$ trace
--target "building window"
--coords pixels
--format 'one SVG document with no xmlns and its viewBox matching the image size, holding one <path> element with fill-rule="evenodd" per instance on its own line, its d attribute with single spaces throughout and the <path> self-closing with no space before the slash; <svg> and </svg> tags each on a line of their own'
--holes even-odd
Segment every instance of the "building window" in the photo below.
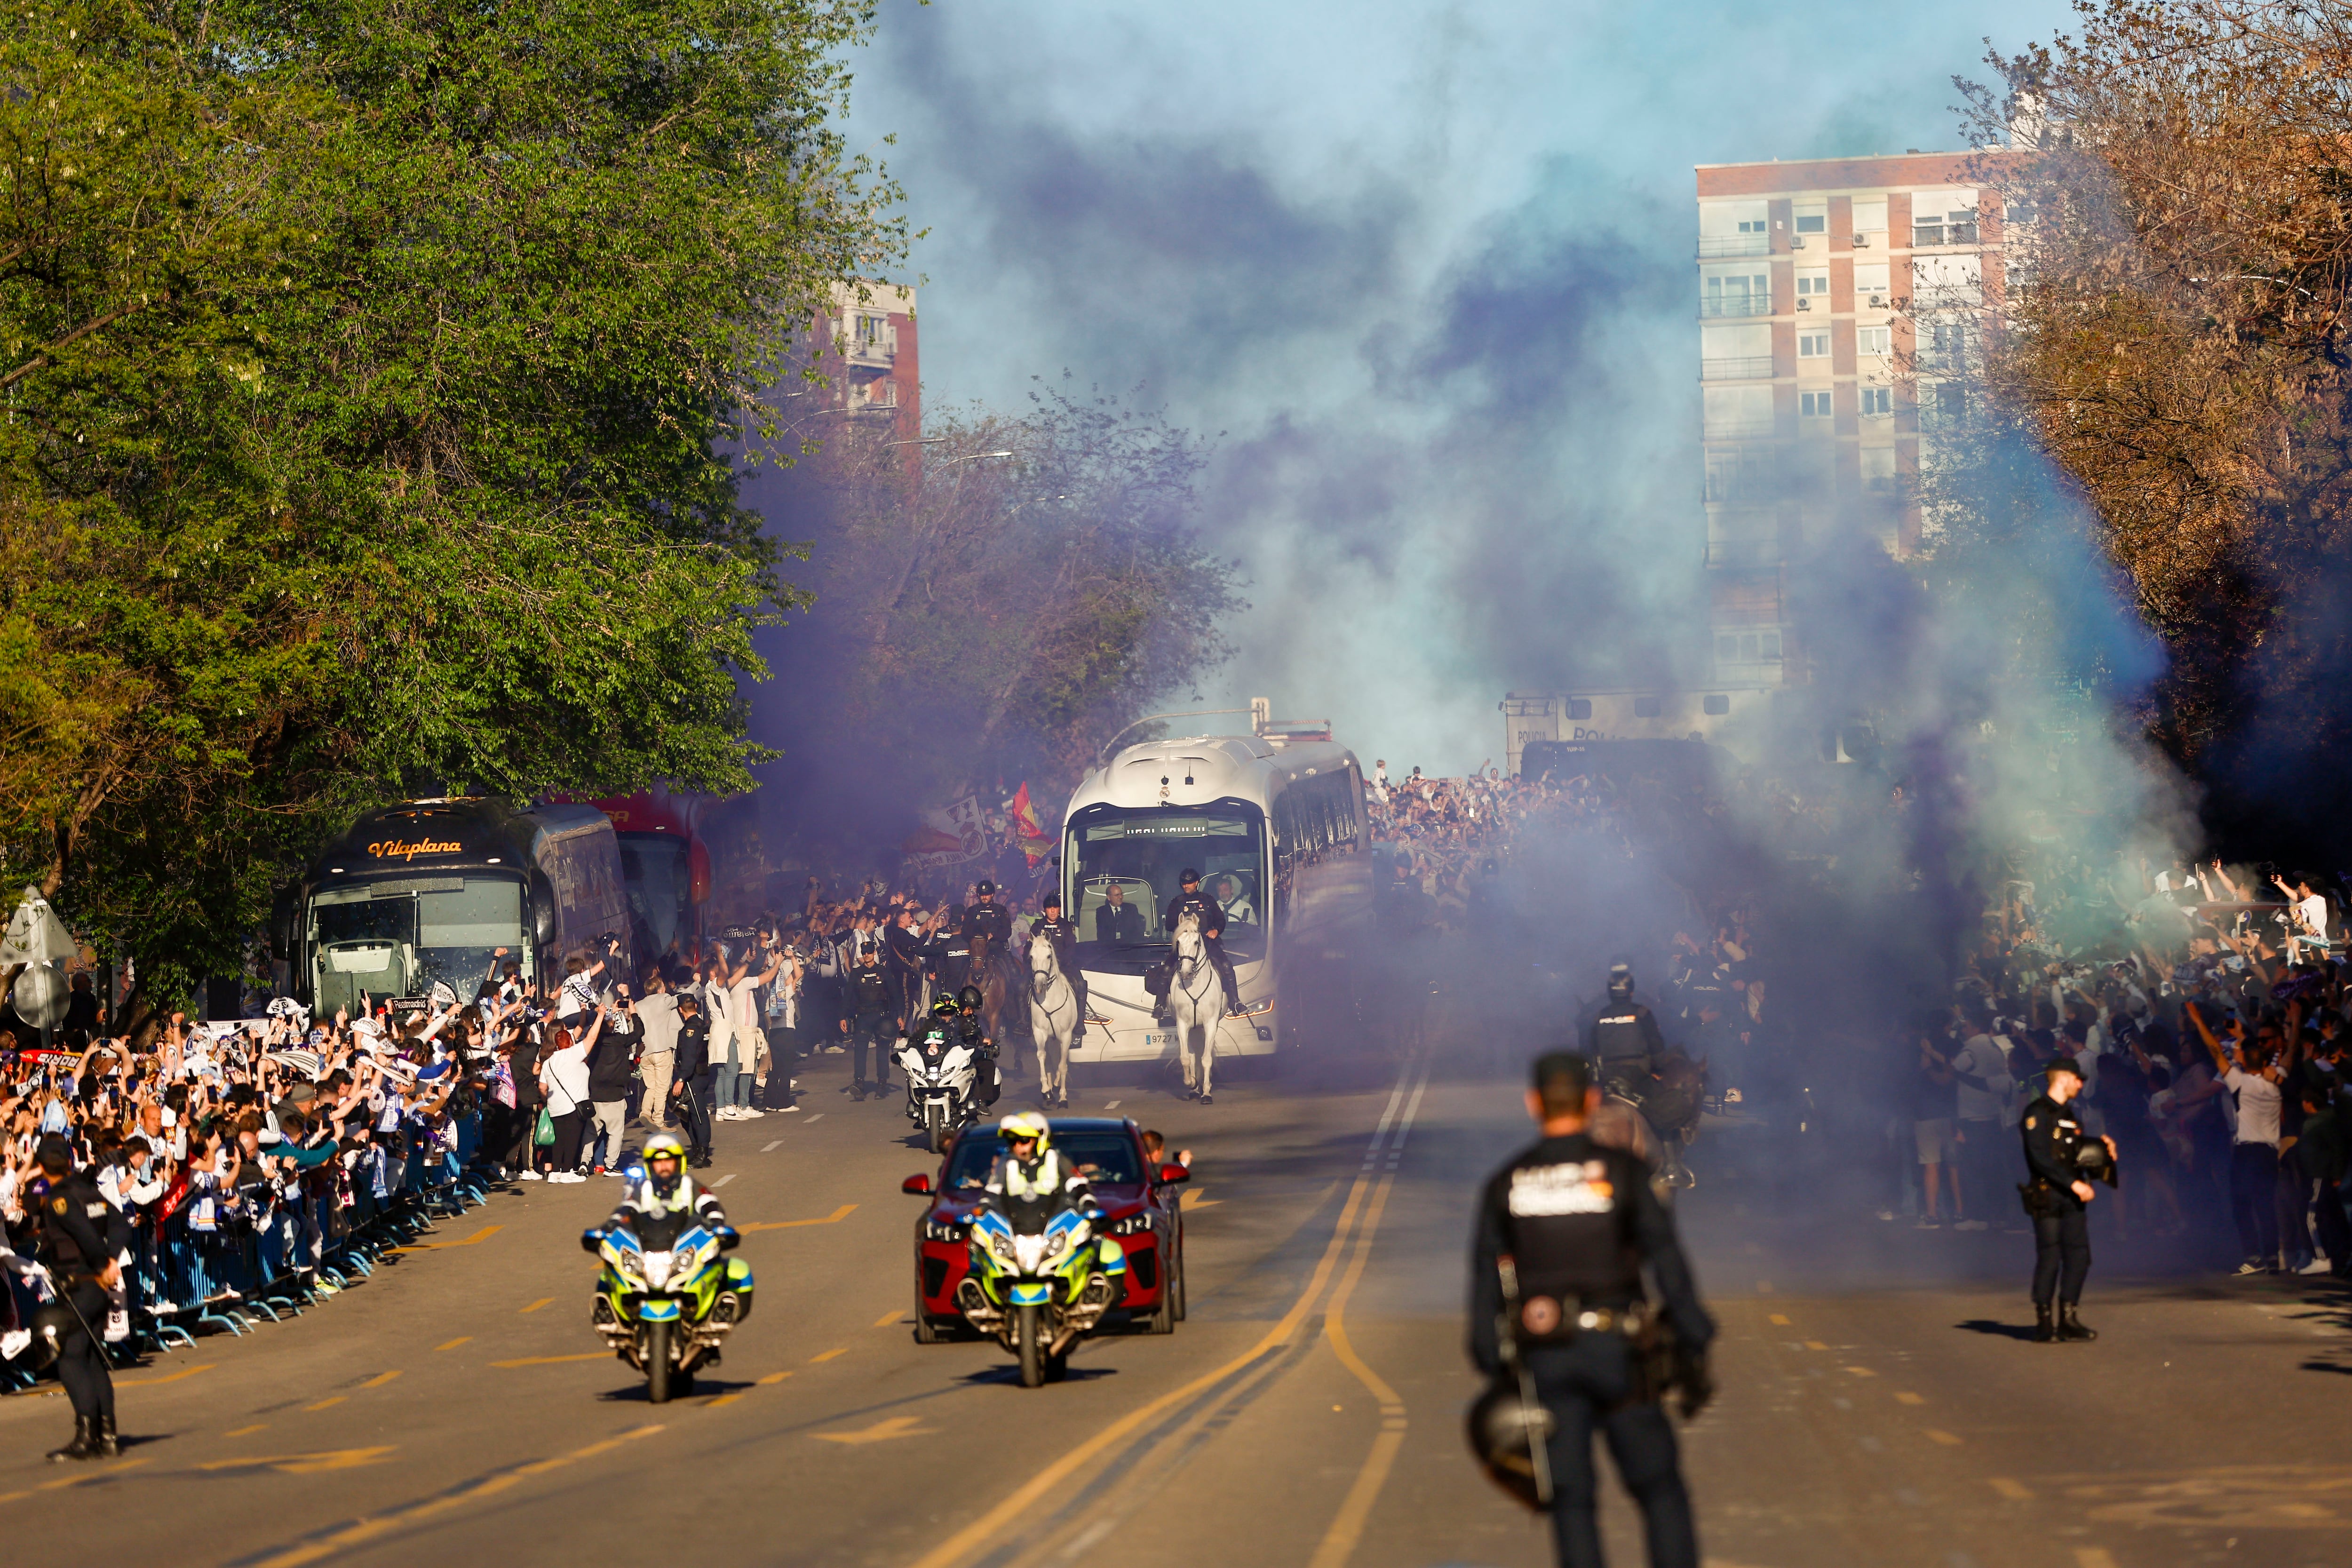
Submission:
<svg viewBox="0 0 2352 1568">
<path fill-rule="evenodd" d="M 1777 629 L 1759 633 L 1759 658 L 1768 660 L 1777 660 L 1782 657 L 1782 636 Z"/>
<path fill-rule="evenodd" d="M 1895 453 L 1893 447 L 1864 447 L 1860 452 L 1860 470 L 1864 489 L 1873 493 L 1890 493 L 1896 489 Z"/>
<path fill-rule="evenodd" d="M 1891 353 L 1891 330 L 1885 326 L 1864 326 L 1856 330 L 1856 348 L 1859 354 L 1884 356 Z"/>
<path fill-rule="evenodd" d="M 881 342 L 885 323 L 884 317 L 861 313 L 856 320 L 856 340 L 863 345 L 871 346 Z"/>
<path fill-rule="evenodd" d="M 1707 316 L 1770 315 L 1769 275 L 1739 274 L 1734 275 L 1710 275 L 1705 278 L 1701 314 Z"/>
<path fill-rule="evenodd" d="M 1592 716 L 1592 704 L 1590 700 L 1570 699 L 1567 703 L 1568 716 L 1573 721 L 1589 721 Z"/>
<path fill-rule="evenodd" d="M 1769 230 L 1768 221 L 1762 217 L 1750 220 L 1745 219 L 1738 221 L 1736 233 L 1765 235 Z"/>
<path fill-rule="evenodd" d="M 1727 695 L 1710 695 L 1703 697 L 1703 710 L 1706 714 L 1711 716 L 1719 716 L 1727 715 L 1729 709 L 1729 700 Z"/>
<path fill-rule="evenodd" d="M 1809 392 L 1800 393 L 1801 416 L 1809 418 L 1832 416 L 1832 394 L 1827 391 Z"/>
<path fill-rule="evenodd" d="M 1948 417 L 1959 417 L 1967 413 L 1967 388 L 1960 383 L 1947 382 L 1937 384 L 1937 408 L 1939 415 Z"/>
<path fill-rule="evenodd" d="M 1830 357 L 1831 334 L 1826 331 L 1816 332 L 1802 332 L 1798 335 L 1798 353 L 1801 359 Z"/>
<path fill-rule="evenodd" d="M 1634 703 L 1634 713 L 1636 718 L 1654 719 L 1661 717 L 1663 710 L 1662 700 L 1655 697 L 1636 697 Z"/>
<path fill-rule="evenodd" d="M 1857 198 L 1853 203 L 1853 226 L 1858 236 L 1883 235 L 1886 228 L 1888 212 L 1886 199 L 1881 197 L 1870 199 Z"/>
<path fill-rule="evenodd" d="M 1801 234 L 1821 234 L 1826 232 L 1826 213 L 1799 213 L 1794 216 L 1795 232 Z"/>
<path fill-rule="evenodd" d="M 1796 274 L 1796 289 L 1799 299 L 1816 298 L 1826 299 L 1830 292 L 1829 274 L 1825 268 L 1812 271 L 1801 271 Z"/>
<path fill-rule="evenodd" d="M 1891 388 L 1864 386 L 1859 389 L 1861 415 L 1865 417 L 1889 416 L 1892 413 Z"/>
</svg>

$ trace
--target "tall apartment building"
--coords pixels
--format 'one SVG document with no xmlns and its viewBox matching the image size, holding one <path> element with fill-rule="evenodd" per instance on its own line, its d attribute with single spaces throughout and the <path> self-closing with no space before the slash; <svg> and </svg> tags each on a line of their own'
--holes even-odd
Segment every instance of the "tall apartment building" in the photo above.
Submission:
<svg viewBox="0 0 2352 1568">
<path fill-rule="evenodd" d="M 1709 607 L 1715 685 L 1765 689 L 1805 681 L 1804 631 L 1787 616 L 1786 572 L 1804 551 L 1863 534 L 1899 556 L 1919 545 L 1922 520 L 1911 483 L 1941 421 L 1964 414 L 1958 380 L 2000 289 L 1998 195 L 1966 184 L 1979 153 L 1913 154 L 1697 167 L 1697 271 Z"/>
<path fill-rule="evenodd" d="M 817 363 L 830 382 L 822 397 L 824 413 L 864 424 L 895 425 L 900 438 L 910 440 L 920 435 L 919 357 L 915 289 L 909 286 L 862 280 L 855 286 L 835 288 L 830 312 L 812 323 L 818 341 Z"/>
</svg>

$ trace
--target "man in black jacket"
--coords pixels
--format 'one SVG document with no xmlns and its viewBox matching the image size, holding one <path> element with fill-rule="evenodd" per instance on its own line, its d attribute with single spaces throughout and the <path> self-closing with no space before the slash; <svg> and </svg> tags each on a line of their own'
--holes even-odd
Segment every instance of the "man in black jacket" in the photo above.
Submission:
<svg viewBox="0 0 2352 1568">
<path fill-rule="evenodd" d="M 645 1038 L 645 1027 L 636 1015 L 633 988 L 625 981 L 614 986 L 614 1012 L 608 1013 L 589 1056 L 589 1087 L 594 1130 L 590 1164 L 594 1173 L 603 1174 L 618 1167 L 627 1117 L 627 1102 Z"/>
<path fill-rule="evenodd" d="M 2084 1176 L 2077 1157 L 2086 1137 L 2070 1104 L 2083 1088 L 2082 1069 L 2071 1057 L 2053 1058 L 2045 1069 L 2045 1092 L 2026 1106 L 2020 1126 L 2030 1176 L 2027 1200 L 2033 1216 L 2037 1259 L 2032 1284 L 2037 1342 L 2092 1341 L 2096 1333 L 2081 1323 L 2075 1312 L 2091 1261 L 2086 1210 L 2096 1190 Z M 2116 1147 L 2111 1140 L 2104 1140 L 2111 1160 Z"/>
<path fill-rule="evenodd" d="M 52 1334 L 58 1348 L 58 1370 L 76 1414 L 76 1435 L 71 1443 L 47 1455 L 53 1462 L 114 1457 L 118 1452 L 113 1387 L 97 1330 L 108 1309 L 108 1293 L 121 1281 L 119 1257 L 131 1237 L 128 1222 L 85 1173 L 74 1171 L 70 1144 L 54 1133 L 40 1140 L 34 1161 L 41 1175 L 26 1196 L 26 1210 L 36 1227 L 36 1258 L 47 1273 L 65 1312 L 50 1312 L 44 1331 Z"/>
<path fill-rule="evenodd" d="M 710 1079 L 708 1021 L 703 1017 L 698 999 L 691 991 L 680 991 L 677 1004 L 679 1019 L 670 1103 L 687 1135 L 690 1167 L 707 1167 L 710 1163 L 710 1131 L 709 1110 Z"/>
<path fill-rule="evenodd" d="M 1482 1197 L 1474 1253 L 1470 1318 L 1471 1359 L 1490 1378 L 1503 1368 L 1506 1332 L 1555 1424 L 1546 1449 L 1558 1558 L 1571 1568 L 1601 1563 L 1591 1442 L 1596 1430 L 1607 1437 L 1621 1477 L 1643 1513 L 1653 1568 L 1696 1568 L 1700 1562 L 1688 1493 L 1679 1471 L 1675 1438 L 1638 1342 L 1662 1321 L 1675 1346 L 1673 1385 L 1681 1390 L 1684 1412 L 1693 1415 L 1711 1394 L 1705 1356 L 1715 1326 L 1701 1304 L 1672 1222 L 1638 1157 L 1596 1143 L 1584 1129 L 1601 1095 L 1591 1063 L 1561 1050 L 1538 1058 L 1527 1102 L 1544 1136 L 1490 1178 Z M 1653 1309 L 1643 1280 L 1645 1267 L 1660 1298 Z"/>
</svg>

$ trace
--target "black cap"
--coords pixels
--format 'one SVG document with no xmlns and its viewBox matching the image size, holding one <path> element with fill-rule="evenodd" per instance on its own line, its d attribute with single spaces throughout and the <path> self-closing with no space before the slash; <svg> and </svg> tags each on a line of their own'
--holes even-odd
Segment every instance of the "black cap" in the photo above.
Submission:
<svg viewBox="0 0 2352 1568">
<path fill-rule="evenodd" d="M 1200 880 L 1200 874 L 1197 870 L 1188 867 L 1182 869 L 1180 874 L 1180 884 L 1194 884 Z"/>
<path fill-rule="evenodd" d="M 992 895 L 997 890 L 994 882 L 983 879 L 976 886 L 976 895 Z"/>
<path fill-rule="evenodd" d="M 37 1142 L 35 1152 L 35 1163 L 52 1178 L 68 1173 L 72 1167 L 72 1153 L 70 1142 L 62 1135 L 53 1133 L 43 1136 Z"/>
<path fill-rule="evenodd" d="M 1057 909 L 1062 907 L 1063 900 L 1058 891 L 1050 889 L 1043 895 L 1040 905 L 1041 909 Z"/>
</svg>

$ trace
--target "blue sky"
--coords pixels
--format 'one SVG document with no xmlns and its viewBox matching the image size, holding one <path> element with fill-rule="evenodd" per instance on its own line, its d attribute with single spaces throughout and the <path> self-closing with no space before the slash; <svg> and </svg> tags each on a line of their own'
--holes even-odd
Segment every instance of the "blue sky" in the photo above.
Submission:
<svg viewBox="0 0 2352 1568">
<path fill-rule="evenodd" d="M 1013 404 L 1038 375 L 1135 395 L 1219 441 L 1202 519 L 1216 546 L 1244 562 L 1253 608 L 1229 627 L 1237 656 L 1201 695 L 1214 708 L 1268 694 L 1282 716 L 1328 718 L 1359 751 L 1451 773 L 1499 755 L 1501 692 L 1601 676 L 1652 676 L 1699 644 L 1688 601 L 1700 541 L 1692 283 L 1693 164 L 1956 146 L 1954 72 L 1981 77 L 1985 36 L 2011 51 L 2066 21 L 2061 3 L 1992 0 L 1968 9 L 1818 0 L 1808 6 L 1340 4 L 1139 5 L 1050 0 L 886 0 L 877 41 L 856 58 L 853 142 L 885 155 L 926 238 L 917 245 L 927 402 Z"/>
</svg>

